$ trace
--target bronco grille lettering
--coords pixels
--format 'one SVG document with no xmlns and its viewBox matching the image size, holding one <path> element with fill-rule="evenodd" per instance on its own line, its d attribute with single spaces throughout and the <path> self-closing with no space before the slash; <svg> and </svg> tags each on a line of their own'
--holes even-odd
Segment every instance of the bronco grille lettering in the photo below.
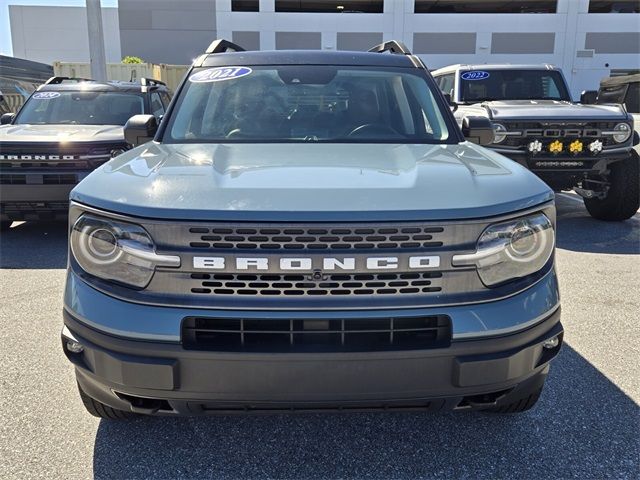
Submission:
<svg viewBox="0 0 640 480">
<path fill-rule="evenodd" d="M 25 161 L 34 160 L 73 160 L 77 157 L 73 155 L 50 155 L 34 154 L 32 155 L 0 154 L 0 160 L 27 160 Z"/>
<path fill-rule="evenodd" d="M 281 271 L 301 271 L 312 272 L 316 269 L 332 271 L 381 270 L 396 270 L 400 269 L 421 270 L 437 268 L 440 266 L 440 257 L 436 255 L 428 256 L 358 257 L 289 257 L 283 258 L 255 257 L 212 257 L 194 256 L 192 264 L 194 269 L 241 271 L 264 271 L 268 270 Z"/>
</svg>

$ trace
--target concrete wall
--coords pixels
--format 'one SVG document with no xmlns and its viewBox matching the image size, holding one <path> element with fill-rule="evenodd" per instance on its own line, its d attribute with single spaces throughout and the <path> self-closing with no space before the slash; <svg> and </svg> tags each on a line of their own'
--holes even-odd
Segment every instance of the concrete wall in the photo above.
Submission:
<svg viewBox="0 0 640 480">
<path fill-rule="evenodd" d="M 82 62 L 89 62 L 89 54 L 86 11 L 84 7 L 58 7 L 9 5 L 9 11 L 13 49 L 13 56 L 50 64 L 55 61 Z M 106 58 L 108 62 L 119 62 L 121 58 L 120 40 L 117 8 L 103 8 L 102 11 Z"/>
<path fill-rule="evenodd" d="M 119 0 L 119 37 L 123 55 L 133 55 L 138 56 L 151 63 L 190 64 L 195 57 L 202 53 L 216 37 L 216 13 L 215 2 L 210 0 Z"/>
</svg>

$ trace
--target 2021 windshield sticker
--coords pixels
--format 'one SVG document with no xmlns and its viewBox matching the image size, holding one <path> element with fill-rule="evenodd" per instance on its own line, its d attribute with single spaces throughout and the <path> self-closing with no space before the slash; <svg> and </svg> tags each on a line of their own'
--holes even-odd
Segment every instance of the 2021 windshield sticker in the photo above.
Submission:
<svg viewBox="0 0 640 480">
<path fill-rule="evenodd" d="M 490 77 L 489 73 L 485 71 L 469 71 L 462 74 L 461 77 L 464 80 L 472 80 L 470 81 L 482 80 L 486 79 Z"/>
<path fill-rule="evenodd" d="M 217 82 L 235 79 L 243 77 L 252 73 L 252 69 L 248 67 L 236 66 L 231 66 L 229 67 L 220 67 L 208 69 L 197 72 L 189 77 L 189 81 L 196 83 L 200 83 Z"/>
<path fill-rule="evenodd" d="M 37 92 L 33 94 L 32 98 L 35 99 L 41 100 L 50 99 L 56 98 L 60 96 L 60 92 Z"/>
</svg>

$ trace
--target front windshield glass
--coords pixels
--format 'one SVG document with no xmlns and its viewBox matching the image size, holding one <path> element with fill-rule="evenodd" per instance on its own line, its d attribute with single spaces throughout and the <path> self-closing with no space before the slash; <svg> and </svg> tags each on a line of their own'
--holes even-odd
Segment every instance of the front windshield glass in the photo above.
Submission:
<svg viewBox="0 0 640 480">
<path fill-rule="evenodd" d="M 144 113 L 144 101 L 143 96 L 131 93 L 84 91 L 42 91 L 34 93 L 21 109 L 14 124 L 70 124 L 93 125 L 124 125 L 129 118 L 134 115 Z"/>
<path fill-rule="evenodd" d="M 163 141 L 168 143 L 199 142 L 308 142 L 441 143 L 450 138 L 447 126 L 425 77 L 416 69 L 339 66 L 290 66 L 267 66 L 202 68 L 192 73 L 181 92 L 164 134 Z"/>
<path fill-rule="evenodd" d="M 461 72 L 460 76 L 461 90 L 461 98 L 463 102 L 477 103 L 482 101 L 503 100 L 550 100 L 571 101 L 570 97 L 560 72 L 551 70 L 491 70 L 484 71 L 480 70 Z"/>
</svg>

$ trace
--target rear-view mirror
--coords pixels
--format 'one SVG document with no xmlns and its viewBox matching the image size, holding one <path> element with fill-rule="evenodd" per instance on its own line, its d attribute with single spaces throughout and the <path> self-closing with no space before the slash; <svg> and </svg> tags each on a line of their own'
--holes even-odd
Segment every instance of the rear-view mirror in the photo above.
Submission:
<svg viewBox="0 0 640 480">
<path fill-rule="evenodd" d="M 126 123 L 124 127 L 124 134 L 126 142 L 134 146 L 140 145 L 150 141 L 153 139 L 158 128 L 158 122 L 155 116 L 153 115 L 138 114 L 131 117 Z"/>
<path fill-rule="evenodd" d="M 487 117 L 477 117 L 471 116 L 469 117 L 464 117 L 462 123 L 462 130 L 463 134 L 468 141 L 481 145 L 488 145 L 494 142 L 494 132 L 492 123 Z"/>
<path fill-rule="evenodd" d="M 4 113 L 0 118 L 0 124 L 3 125 L 10 124 L 13 120 L 15 116 L 15 113 Z"/>
</svg>

